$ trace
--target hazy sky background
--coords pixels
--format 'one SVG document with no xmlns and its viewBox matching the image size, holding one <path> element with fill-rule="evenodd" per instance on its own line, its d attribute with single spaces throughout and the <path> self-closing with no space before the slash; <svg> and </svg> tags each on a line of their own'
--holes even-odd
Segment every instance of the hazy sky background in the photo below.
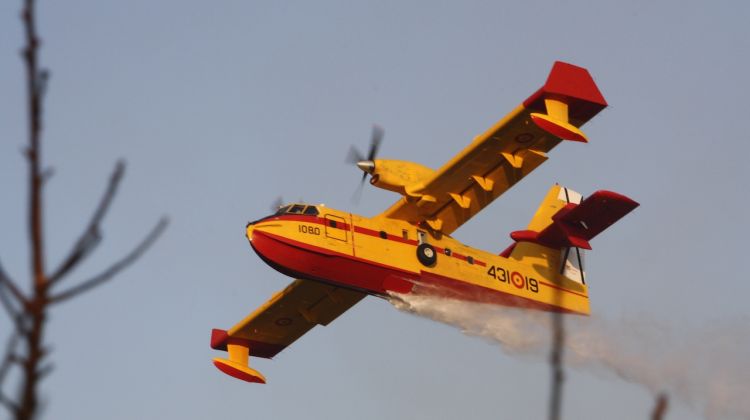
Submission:
<svg viewBox="0 0 750 420">
<path fill-rule="evenodd" d="M 387 208 L 398 196 L 368 186 L 358 207 L 349 202 L 361 172 L 342 163 L 351 143 L 366 148 L 373 122 L 387 130 L 380 156 L 410 160 L 437 168 L 539 87 L 556 59 L 588 67 L 610 106 L 584 127 L 590 144 L 564 143 L 551 152 L 550 160 L 453 235 L 464 243 L 499 252 L 511 242 L 507 233 L 524 227 L 551 184 L 557 182 L 586 194 L 602 188 L 621 192 L 640 202 L 642 206 L 594 241 L 587 265 L 593 314 L 609 319 L 636 317 L 687 330 L 748 321 L 747 222 L 749 55 L 749 2 L 630 1 L 488 2 L 222 2 L 133 0 L 125 2 L 80 1 L 40 2 L 41 63 L 53 72 L 45 112 L 44 161 L 56 169 L 46 195 L 49 266 L 54 267 L 88 220 L 116 159 L 127 159 L 127 176 L 105 224 L 105 242 L 68 283 L 95 273 L 131 248 L 164 213 L 172 219 L 167 233 L 144 258 L 110 284 L 54 310 L 48 331 L 56 370 L 43 384 L 47 419 L 223 418 L 404 419 L 455 419 L 546 418 L 550 371 L 543 360 L 506 356 L 497 345 L 461 334 L 454 328 L 396 311 L 385 301 L 369 297 L 327 328 L 317 328 L 272 361 L 252 360 L 269 381 L 268 386 L 249 385 L 221 374 L 211 363 L 210 329 L 230 327 L 291 280 L 264 265 L 244 239 L 244 224 L 266 214 L 275 197 L 319 203 L 371 216 Z M 0 12 L 0 259 L 14 278 L 27 280 L 26 164 L 19 151 L 26 141 L 20 1 L 3 1 Z M 646 419 L 654 403 L 648 390 L 606 374 L 569 370 L 564 393 L 564 418 Z M 698 419 L 702 413 L 673 399 L 668 419 Z M 10 324 L 0 320 L 0 340 L 5 338 Z"/>
</svg>

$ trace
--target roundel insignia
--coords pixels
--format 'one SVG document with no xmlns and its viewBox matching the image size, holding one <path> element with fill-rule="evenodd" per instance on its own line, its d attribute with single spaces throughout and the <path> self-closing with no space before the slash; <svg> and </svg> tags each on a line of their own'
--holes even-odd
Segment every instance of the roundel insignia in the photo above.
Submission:
<svg viewBox="0 0 750 420">
<path fill-rule="evenodd" d="M 290 318 L 284 317 L 282 318 L 280 318 L 276 319 L 275 324 L 279 326 L 287 326 L 291 324 L 292 324 L 292 320 Z"/>
<path fill-rule="evenodd" d="M 525 282 L 524 278 L 520 273 L 516 272 L 512 272 L 511 276 L 510 277 L 512 282 L 514 286 L 520 289 L 524 287 Z"/>
<path fill-rule="evenodd" d="M 519 134 L 515 137 L 515 141 L 519 143 L 527 143 L 534 139 L 534 135 L 530 133 L 529 134 L 528 132 Z"/>
</svg>

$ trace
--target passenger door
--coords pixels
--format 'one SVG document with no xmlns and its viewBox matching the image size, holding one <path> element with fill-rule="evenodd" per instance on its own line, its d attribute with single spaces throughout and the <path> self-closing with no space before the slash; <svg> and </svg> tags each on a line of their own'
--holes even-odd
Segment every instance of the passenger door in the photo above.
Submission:
<svg viewBox="0 0 750 420">
<path fill-rule="evenodd" d="M 325 223 L 325 233 L 327 238 L 336 240 L 341 241 L 345 243 L 348 242 L 348 231 L 349 227 L 344 218 L 329 214 L 324 215 Z"/>
</svg>

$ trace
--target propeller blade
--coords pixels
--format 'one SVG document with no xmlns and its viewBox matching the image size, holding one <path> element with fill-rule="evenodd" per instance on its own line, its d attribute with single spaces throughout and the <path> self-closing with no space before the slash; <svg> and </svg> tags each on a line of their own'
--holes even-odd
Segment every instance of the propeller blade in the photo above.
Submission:
<svg viewBox="0 0 750 420">
<path fill-rule="evenodd" d="M 281 196 L 277 196 L 275 200 L 271 203 L 271 207 L 270 208 L 272 213 L 274 213 L 281 208 L 284 203 L 282 198 Z"/>
<path fill-rule="evenodd" d="M 356 147 L 352 145 L 349 150 L 346 160 L 346 163 L 353 164 L 355 164 L 366 159 L 365 158 L 364 156 Z"/>
<path fill-rule="evenodd" d="M 364 185 L 364 180 L 366 176 L 365 172 L 362 181 L 357 188 L 351 198 L 351 202 L 356 205 L 358 205 L 361 199 Z"/>
<path fill-rule="evenodd" d="M 347 158 L 347 163 L 354 164 L 362 170 L 363 172 L 359 185 L 352 197 L 352 202 L 358 204 L 361 198 L 365 183 L 368 173 L 372 173 L 374 169 L 374 161 L 376 157 L 384 136 L 384 129 L 378 125 L 373 125 L 373 126 L 368 153 L 366 157 L 355 147 L 351 145 Z"/>
<path fill-rule="evenodd" d="M 373 128 L 371 139 L 370 149 L 366 160 L 370 161 L 374 160 L 376 156 L 384 135 L 384 129 L 378 125 L 374 125 Z"/>
</svg>

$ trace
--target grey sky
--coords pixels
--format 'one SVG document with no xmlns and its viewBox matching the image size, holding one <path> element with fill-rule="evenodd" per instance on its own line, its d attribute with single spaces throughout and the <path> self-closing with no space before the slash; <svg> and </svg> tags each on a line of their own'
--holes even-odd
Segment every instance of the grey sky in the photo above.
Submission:
<svg viewBox="0 0 750 420">
<path fill-rule="evenodd" d="M 385 302 L 370 297 L 327 328 L 318 328 L 272 361 L 254 361 L 270 382 L 257 387 L 226 378 L 211 365 L 210 328 L 230 326 L 290 281 L 257 259 L 244 238 L 244 224 L 265 214 L 276 196 L 309 201 L 368 215 L 377 214 L 398 197 L 369 187 L 357 208 L 348 202 L 361 173 L 343 163 L 349 144 L 365 147 L 374 121 L 386 129 L 381 155 L 438 167 L 542 84 L 555 59 L 589 68 L 610 106 L 585 127 L 591 144 L 562 143 L 544 165 L 454 235 L 463 242 L 499 253 L 509 242 L 508 232 L 524 227 L 549 186 L 555 181 L 586 194 L 598 189 L 618 190 L 643 205 L 595 241 L 587 263 L 593 313 L 612 319 L 633 315 L 687 328 L 747 319 L 747 195 L 749 34 L 749 2 L 632 1 L 490 2 L 220 2 L 135 0 L 126 2 L 75 1 L 39 3 L 43 64 L 53 70 L 45 117 L 44 161 L 57 171 L 47 190 L 48 249 L 52 264 L 60 258 L 89 216 L 116 158 L 126 158 L 129 170 L 106 225 L 106 242 L 75 278 L 93 273 L 130 248 L 164 213 L 173 224 L 151 252 L 111 284 L 56 310 L 49 328 L 56 371 L 42 386 L 49 399 L 45 418 L 299 418 L 363 419 L 544 418 L 549 371 L 545 362 L 506 356 L 498 347 L 441 324 L 400 313 Z M 19 1 L 0 3 L 0 233 L 0 257 L 14 278 L 27 277 L 25 164 L 18 150 L 26 142 Z M 654 401 L 646 389 L 606 376 L 569 370 L 564 402 L 566 418 L 645 419 Z M 701 414 L 674 400 L 669 418 L 701 418 Z M 9 323 L 0 320 L 0 339 L 5 336 Z"/>
</svg>

